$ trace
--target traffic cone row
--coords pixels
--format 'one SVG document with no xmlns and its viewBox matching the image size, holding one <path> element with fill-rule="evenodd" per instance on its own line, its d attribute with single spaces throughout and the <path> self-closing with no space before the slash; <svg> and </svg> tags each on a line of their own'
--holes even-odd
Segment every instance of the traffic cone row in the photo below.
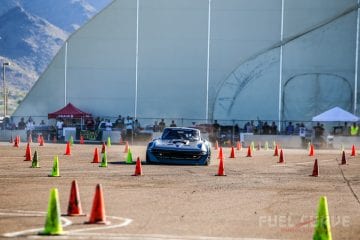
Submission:
<svg viewBox="0 0 360 240">
<path fill-rule="evenodd" d="M 61 221 L 61 214 L 59 197 L 58 188 L 51 188 L 50 193 L 48 205 L 48 209 L 45 221 L 44 230 L 38 233 L 40 235 L 60 235 L 64 234 L 63 227 Z M 110 222 L 106 220 L 104 198 L 101 184 L 97 184 L 96 187 L 91 211 L 89 219 L 85 224 L 109 224 Z M 79 192 L 76 180 L 72 181 L 70 193 L 69 202 L 66 216 L 85 216 L 82 210 Z"/>
</svg>

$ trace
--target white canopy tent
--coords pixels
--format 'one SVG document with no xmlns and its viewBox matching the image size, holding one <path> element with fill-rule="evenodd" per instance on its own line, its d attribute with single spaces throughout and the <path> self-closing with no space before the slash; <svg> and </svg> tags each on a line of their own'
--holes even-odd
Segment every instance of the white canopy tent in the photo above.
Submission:
<svg viewBox="0 0 360 240">
<path fill-rule="evenodd" d="M 360 118 L 346 111 L 339 107 L 335 107 L 322 113 L 312 118 L 312 121 L 321 122 L 355 122 L 359 121 Z"/>
</svg>

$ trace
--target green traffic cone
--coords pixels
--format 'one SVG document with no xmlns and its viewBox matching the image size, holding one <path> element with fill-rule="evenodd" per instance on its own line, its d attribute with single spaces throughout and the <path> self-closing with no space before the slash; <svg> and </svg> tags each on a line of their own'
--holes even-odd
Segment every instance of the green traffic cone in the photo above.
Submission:
<svg viewBox="0 0 360 240">
<path fill-rule="evenodd" d="M 99 167 L 107 167 L 108 166 L 107 161 L 107 155 L 105 151 L 102 156 L 102 159 L 100 164 Z"/>
<path fill-rule="evenodd" d="M 57 188 L 52 188 L 50 191 L 50 195 L 48 205 L 48 211 L 46 217 L 45 226 L 43 231 L 38 234 L 42 235 L 60 235 L 64 233 L 63 231 L 60 214 L 61 214 L 59 201 L 58 190 Z"/>
<path fill-rule="evenodd" d="M 72 146 L 74 142 L 73 136 L 71 135 L 69 139 L 70 145 Z"/>
<path fill-rule="evenodd" d="M 38 156 L 37 151 L 35 151 L 33 156 L 31 168 L 40 168 L 38 160 Z"/>
<path fill-rule="evenodd" d="M 128 152 L 126 159 L 126 163 L 128 164 L 132 164 L 133 163 L 131 150 L 129 147 Z"/>
<path fill-rule="evenodd" d="M 324 196 L 322 196 L 319 201 L 316 224 L 315 223 L 315 228 L 313 236 L 313 240 L 332 240 L 331 230 L 330 219 L 328 211 L 327 198 Z"/>
<path fill-rule="evenodd" d="M 55 156 L 54 159 L 54 163 L 52 168 L 52 172 L 51 175 L 47 175 L 50 177 L 60 177 L 59 169 L 58 156 Z"/>
<path fill-rule="evenodd" d="M 251 143 L 251 147 L 252 151 L 255 151 L 255 145 L 253 140 Z"/>
<path fill-rule="evenodd" d="M 107 139 L 107 147 L 110 147 L 111 145 L 111 138 L 109 136 Z"/>
<path fill-rule="evenodd" d="M 273 141 L 273 149 L 277 148 L 276 147 L 276 143 L 277 142 Z"/>
</svg>

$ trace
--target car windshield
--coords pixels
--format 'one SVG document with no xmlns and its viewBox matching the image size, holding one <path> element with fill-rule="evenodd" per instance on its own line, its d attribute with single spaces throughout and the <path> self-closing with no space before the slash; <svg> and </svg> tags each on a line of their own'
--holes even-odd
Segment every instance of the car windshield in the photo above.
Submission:
<svg viewBox="0 0 360 240">
<path fill-rule="evenodd" d="M 196 141 L 200 139 L 199 133 L 197 130 L 187 129 L 172 129 L 166 128 L 168 129 L 165 129 L 162 135 L 162 139 L 166 140 L 179 139 L 192 141 Z"/>
</svg>

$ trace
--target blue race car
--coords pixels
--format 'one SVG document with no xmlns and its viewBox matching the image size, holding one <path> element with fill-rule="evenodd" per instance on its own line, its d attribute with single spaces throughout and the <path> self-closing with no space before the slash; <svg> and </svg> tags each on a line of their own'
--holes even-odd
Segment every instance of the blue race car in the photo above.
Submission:
<svg viewBox="0 0 360 240">
<path fill-rule="evenodd" d="M 184 164 L 205 165 L 210 165 L 211 154 L 211 150 L 210 143 L 206 140 L 201 138 L 200 131 L 194 128 L 174 127 L 165 128 L 162 135 L 159 139 L 155 139 L 148 144 L 146 154 L 146 163 Z"/>
</svg>

